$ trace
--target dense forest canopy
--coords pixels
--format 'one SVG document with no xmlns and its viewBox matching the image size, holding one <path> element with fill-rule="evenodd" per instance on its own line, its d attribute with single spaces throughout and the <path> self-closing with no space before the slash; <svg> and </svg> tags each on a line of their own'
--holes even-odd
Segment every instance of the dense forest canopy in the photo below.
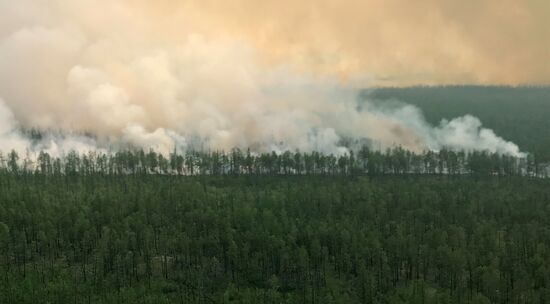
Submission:
<svg viewBox="0 0 550 304">
<path fill-rule="evenodd" d="M 443 119 L 451 119 L 455 117 L 470 114 L 480 118 L 484 125 L 506 139 L 518 144 L 522 150 L 528 151 L 536 154 L 544 161 L 550 160 L 550 87 L 527 86 L 523 87 L 495 86 L 417 86 L 419 87 L 395 88 L 380 88 L 364 91 L 363 96 L 373 99 L 379 103 L 386 103 L 390 100 L 399 101 L 414 105 L 420 108 L 429 122 L 436 126 Z"/>
<path fill-rule="evenodd" d="M 550 180 L 489 176 L 471 177 L 442 175 L 357 177 L 343 176 L 186 176 L 147 174 L 143 175 L 20 175 L 1 173 L 0 181 L 0 303 L 392 303 L 548 303 L 550 299 Z"/>
</svg>

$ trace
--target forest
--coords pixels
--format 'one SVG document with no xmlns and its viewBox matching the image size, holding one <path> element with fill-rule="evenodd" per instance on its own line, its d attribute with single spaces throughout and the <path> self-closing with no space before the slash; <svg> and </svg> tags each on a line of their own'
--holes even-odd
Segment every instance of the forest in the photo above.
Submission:
<svg viewBox="0 0 550 304">
<path fill-rule="evenodd" d="M 13 151 L 1 157 L 0 168 L 0 303 L 550 303 L 550 182 L 533 157 L 520 159 L 491 153 L 442 151 L 417 154 L 397 148 L 381 152 L 363 147 L 359 152 L 339 156 L 296 152 L 254 154 L 249 151 L 172 153 L 166 157 L 154 151 L 124 151 L 112 154 L 72 152 L 61 158 L 42 152 L 34 161 Z"/>
<path fill-rule="evenodd" d="M 229 151 L 176 151 L 166 154 L 150 149 L 80 152 L 70 151 L 60 156 L 45 152 L 20 154 L 15 151 L 0 153 L 0 303 L 330 303 L 429 303 L 550 303 L 550 147 L 547 136 L 550 131 L 545 115 L 549 114 L 547 89 L 498 87 L 385 88 L 364 94 L 374 102 L 398 103 L 402 100 L 420 107 L 434 126 L 442 119 L 467 114 L 476 115 L 503 137 L 516 141 L 527 154 L 517 157 L 483 151 L 442 150 L 413 152 L 398 146 L 381 150 L 359 142 L 349 142 L 349 153 L 335 155 L 318 152 L 283 151 L 261 152 L 235 148 Z M 512 101 L 528 94 L 525 108 Z M 30 130 L 30 137 L 40 138 L 41 132 Z"/>
<path fill-rule="evenodd" d="M 69 176 L 82 175 L 137 175 L 150 174 L 191 176 L 198 175 L 232 176 L 239 175 L 280 175 L 284 176 L 299 175 L 347 176 L 366 175 L 372 176 L 385 175 L 426 175 L 505 176 L 527 176 L 545 178 L 550 174 L 550 164 L 539 161 L 532 153 L 517 157 L 484 151 L 474 151 L 468 152 L 443 149 L 439 151 L 427 151 L 416 153 L 399 147 L 389 148 L 384 151 L 371 149 L 364 144 L 356 153 L 353 149 L 347 153 L 336 155 L 317 152 L 303 153 L 299 151 L 292 151 L 261 153 L 252 153 L 249 149 L 245 151 L 234 147 L 231 152 L 217 151 L 187 151 L 183 153 L 173 152 L 166 156 L 151 149 L 146 152 L 142 149 L 121 151 L 112 153 L 93 151 L 86 153 L 79 153 L 73 150 L 61 157 L 55 157 L 43 151 L 33 158 L 28 153 L 23 158 L 14 150 L 5 155 L 0 152 L 0 171 L 9 174 L 29 175 L 36 174 L 48 176 L 53 175 L 65 175 Z"/>
<path fill-rule="evenodd" d="M 424 0 L 0 0 L 0 304 L 550 304 L 550 0 Z"/>
</svg>

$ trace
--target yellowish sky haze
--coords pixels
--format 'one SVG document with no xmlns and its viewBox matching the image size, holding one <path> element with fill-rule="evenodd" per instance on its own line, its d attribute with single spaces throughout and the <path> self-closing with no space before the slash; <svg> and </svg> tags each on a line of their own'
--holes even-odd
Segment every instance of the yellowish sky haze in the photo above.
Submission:
<svg viewBox="0 0 550 304">
<path fill-rule="evenodd" d="M 90 40 L 119 35 L 138 44 L 148 44 L 162 46 L 164 42 L 184 41 L 190 35 L 199 35 L 214 39 L 240 39 L 255 49 L 265 61 L 273 64 L 286 65 L 316 73 L 348 77 L 369 75 L 378 83 L 390 85 L 457 83 L 502 84 L 544 84 L 550 82 L 550 1 L 540 0 L 422 0 L 416 1 L 394 0 L 233 0 L 229 1 L 209 0 L 194 1 L 184 0 L 128 0 L 106 1 L 76 0 L 24 0 L 18 1 L 0 0 L 0 8 L 8 18 L 0 22 L 0 32 L 5 34 L 22 22 L 56 26 L 63 24 L 69 27 L 76 25 Z"/>
</svg>

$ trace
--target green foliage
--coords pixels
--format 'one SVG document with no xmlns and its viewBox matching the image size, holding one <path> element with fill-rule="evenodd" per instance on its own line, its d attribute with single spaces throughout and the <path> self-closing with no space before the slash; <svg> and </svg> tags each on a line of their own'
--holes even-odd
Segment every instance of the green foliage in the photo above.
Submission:
<svg viewBox="0 0 550 304">
<path fill-rule="evenodd" d="M 150 167 L 151 174 L 124 174 L 82 173 L 77 170 L 67 174 L 29 174 L 7 171 L 0 173 L 0 303 L 547 303 L 549 299 L 550 239 L 550 180 L 511 176 L 409 175 L 360 176 L 354 175 L 211 175 L 189 176 L 158 173 L 165 169 Z"/>
<path fill-rule="evenodd" d="M 171 153 L 168 158 L 152 150 L 145 154 L 143 150 L 134 151 L 130 150 L 107 154 L 92 152 L 83 155 L 71 150 L 64 158 L 55 158 L 44 152 L 40 152 L 35 162 L 26 156 L 21 167 L 17 161 L 18 157 L 16 152 L 12 151 L 9 162 L 3 163 L 0 156 L 0 172 L 9 173 L 24 176 L 32 175 L 55 176 L 64 175 L 68 178 L 77 178 L 81 176 L 102 175 L 144 175 L 149 174 L 172 175 L 214 175 L 219 176 L 256 175 L 286 175 L 358 176 L 363 175 L 377 176 L 384 175 L 416 175 L 425 174 L 432 175 L 519 176 L 546 177 L 550 172 L 550 164 L 540 162 L 532 153 L 522 157 L 515 157 L 482 151 L 467 152 L 444 149 L 437 151 L 427 151 L 416 153 L 397 147 L 383 151 L 370 150 L 368 146 L 363 146 L 356 154 L 352 149 L 349 153 L 338 155 L 328 155 L 317 152 L 306 153 L 286 151 L 282 154 L 270 153 L 252 154 L 248 152 L 246 158 L 236 149 L 227 154 L 223 151 L 206 152 L 188 151 L 184 154 Z"/>
</svg>

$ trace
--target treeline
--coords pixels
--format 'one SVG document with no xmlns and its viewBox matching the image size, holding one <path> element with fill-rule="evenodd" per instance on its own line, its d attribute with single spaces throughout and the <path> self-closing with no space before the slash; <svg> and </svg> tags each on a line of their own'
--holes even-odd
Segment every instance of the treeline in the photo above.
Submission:
<svg viewBox="0 0 550 304">
<path fill-rule="evenodd" d="M 347 176 L 264 176 L 90 175 L 54 175 L 2 173 L 0 177 L 0 303 L 346 303 L 550 303 L 550 181 L 545 179 L 482 177 L 453 177 L 444 175 L 359 177 Z"/>
<path fill-rule="evenodd" d="M 188 151 L 182 154 L 173 152 L 166 156 L 153 150 L 122 151 L 114 153 L 93 152 L 81 154 L 73 151 L 62 157 L 53 157 L 42 151 L 35 159 L 27 156 L 23 159 L 14 151 L 4 156 L 0 154 L 0 170 L 5 172 L 48 175 L 65 174 L 69 175 L 80 174 L 86 175 L 101 174 L 164 174 L 187 175 L 366 175 L 438 174 L 453 175 L 466 175 L 530 176 L 545 177 L 550 173 L 548 163 L 539 163 L 532 154 L 520 158 L 501 154 L 475 151 L 471 152 L 444 150 L 437 152 L 429 151 L 419 154 L 398 147 L 384 151 L 370 150 L 366 145 L 357 152 L 352 151 L 342 155 L 328 155 L 317 152 L 305 153 L 288 151 L 281 153 L 264 153 L 258 154 L 234 149 L 228 153 L 221 151 L 206 152 Z"/>
</svg>

